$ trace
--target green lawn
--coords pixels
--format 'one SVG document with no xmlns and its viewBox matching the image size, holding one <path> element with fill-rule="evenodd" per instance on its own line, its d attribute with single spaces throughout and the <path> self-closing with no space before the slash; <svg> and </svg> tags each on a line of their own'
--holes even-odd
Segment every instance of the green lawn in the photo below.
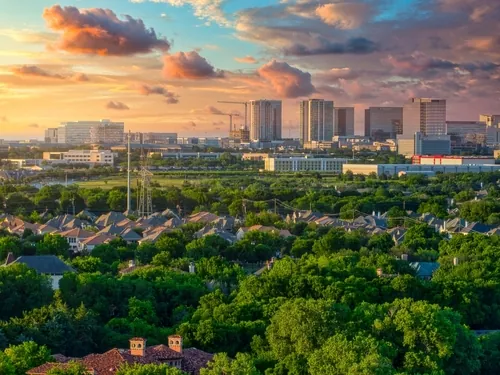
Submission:
<svg viewBox="0 0 500 375">
<path fill-rule="evenodd" d="M 126 177 L 110 177 L 97 180 L 74 182 L 82 188 L 94 188 L 111 189 L 115 187 L 126 186 L 127 182 Z M 152 181 L 159 184 L 163 187 L 174 186 L 180 187 L 186 181 L 190 182 L 194 182 L 194 180 L 188 179 L 186 180 L 182 178 L 168 178 L 164 176 L 155 176 Z M 137 183 L 136 177 L 132 177 L 132 187 L 135 187 Z"/>
</svg>

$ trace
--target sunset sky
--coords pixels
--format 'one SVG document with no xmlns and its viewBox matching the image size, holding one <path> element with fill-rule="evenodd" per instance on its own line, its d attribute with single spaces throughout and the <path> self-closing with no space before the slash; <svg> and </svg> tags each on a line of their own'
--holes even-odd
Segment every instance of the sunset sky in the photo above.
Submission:
<svg viewBox="0 0 500 375">
<path fill-rule="evenodd" d="M 86 0 L 53 2 L 44 0 L 0 0 L 0 138 L 42 138 L 44 129 L 57 126 L 61 121 L 111 119 L 124 122 L 131 131 L 174 131 L 186 136 L 221 136 L 226 134 L 229 119 L 216 113 L 243 111 L 243 106 L 218 104 L 218 100 L 282 99 L 284 103 L 284 136 L 298 136 L 298 103 L 302 98 L 317 97 L 334 100 L 336 106 L 356 106 L 356 132 L 361 133 L 364 107 L 377 105 L 400 106 L 411 96 L 440 97 L 448 99 L 448 120 L 477 120 L 480 113 L 500 113 L 500 0 L 362 0 L 356 1 L 284 0 Z"/>
</svg>

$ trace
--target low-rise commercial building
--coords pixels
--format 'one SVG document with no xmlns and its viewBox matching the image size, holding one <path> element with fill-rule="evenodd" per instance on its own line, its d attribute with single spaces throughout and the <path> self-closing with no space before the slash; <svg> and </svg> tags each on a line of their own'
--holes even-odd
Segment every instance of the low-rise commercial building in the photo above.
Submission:
<svg viewBox="0 0 500 375">
<path fill-rule="evenodd" d="M 57 163 L 87 164 L 94 165 L 114 165 L 114 154 L 109 150 L 71 150 L 67 152 L 43 152 L 43 159 L 50 162 Z"/>
<path fill-rule="evenodd" d="M 409 164 L 344 164 L 342 169 L 344 173 L 350 172 L 356 175 L 369 175 L 374 173 L 378 176 L 385 175 L 390 176 L 399 175 L 401 172 L 414 174 L 419 173 L 423 174 L 442 173 L 469 173 L 492 172 L 500 171 L 500 165 L 489 164 L 487 165 L 431 165 Z"/>
<path fill-rule="evenodd" d="M 347 159 L 331 158 L 316 158 L 308 156 L 304 156 L 302 157 L 269 157 L 265 159 L 265 170 L 273 172 L 304 172 L 308 171 L 313 172 L 321 172 L 342 173 L 342 166 L 348 161 Z"/>
<path fill-rule="evenodd" d="M 486 165 L 495 164 L 495 158 L 491 157 L 459 156 L 445 156 L 437 155 L 425 156 L 415 155 L 412 159 L 412 164 L 429 165 Z"/>
</svg>

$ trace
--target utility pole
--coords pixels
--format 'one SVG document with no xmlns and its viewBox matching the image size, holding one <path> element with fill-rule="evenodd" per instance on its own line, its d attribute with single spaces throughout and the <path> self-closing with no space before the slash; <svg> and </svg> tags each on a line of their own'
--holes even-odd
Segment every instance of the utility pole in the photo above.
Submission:
<svg viewBox="0 0 500 375">
<path fill-rule="evenodd" d="M 274 213 L 277 214 L 277 200 L 275 197 L 274 202 Z"/>
<path fill-rule="evenodd" d="M 131 212 L 131 144 L 130 146 L 131 138 L 131 132 L 129 129 L 128 138 L 127 159 L 127 213 L 130 214 Z"/>
</svg>

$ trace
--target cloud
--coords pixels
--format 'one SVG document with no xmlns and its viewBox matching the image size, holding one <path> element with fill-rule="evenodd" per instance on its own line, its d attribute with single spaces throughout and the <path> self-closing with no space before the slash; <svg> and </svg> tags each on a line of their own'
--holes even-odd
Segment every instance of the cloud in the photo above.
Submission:
<svg viewBox="0 0 500 375">
<path fill-rule="evenodd" d="M 35 123 L 31 123 L 33 124 L 29 124 L 28 127 L 31 128 L 39 128 L 39 125 Z"/>
<path fill-rule="evenodd" d="M 109 101 L 106 105 L 107 110 L 108 109 L 119 110 L 129 110 L 130 108 L 125 104 L 121 102 L 117 101 L 118 102 L 113 101 Z"/>
<path fill-rule="evenodd" d="M 271 84 L 278 95 L 285 98 L 294 98 L 307 96 L 315 92 L 315 88 L 311 82 L 311 75 L 296 68 L 291 66 L 285 62 L 279 62 L 274 60 L 258 68 L 258 75 Z"/>
<path fill-rule="evenodd" d="M 55 74 L 51 73 L 37 66 L 33 65 L 22 65 L 24 66 L 15 67 L 10 70 L 16 75 L 23 76 L 40 77 L 49 78 L 64 79 L 63 75 Z"/>
<path fill-rule="evenodd" d="M 196 127 L 197 126 L 195 122 L 191 121 L 187 124 L 192 127 Z"/>
<path fill-rule="evenodd" d="M 175 79 L 198 79 L 219 78 L 224 76 L 224 72 L 216 69 L 204 58 L 195 51 L 189 52 L 180 52 L 170 55 L 164 56 L 164 64 L 163 73 L 166 78 Z"/>
<path fill-rule="evenodd" d="M 197 109 L 191 110 L 191 113 L 201 114 L 216 115 L 222 115 L 226 113 L 223 111 L 213 106 L 212 106 L 209 105 L 205 107 L 201 109 Z"/>
<path fill-rule="evenodd" d="M 369 54 L 378 51 L 380 48 L 377 43 L 363 37 L 352 38 L 344 42 L 333 42 L 321 37 L 316 37 L 312 44 L 308 45 L 299 43 L 293 44 L 284 48 L 283 51 L 285 55 L 292 56 L 324 55 L 331 54 Z"/>
<path fill-rule="evenodd" d="M 341 68 L 333 68 L 325 72 L 321 72 L 315 75 L 315 79 L 316 79 L 322 82 L 338 82 L 339 79 L 355 79 L 359 77 L 360 73 L 348 67 Z"/>
<path fill-rule="evenodd" d="M 222 9 L 222 5 L 225 0 L 149 0 L 149 1 L 157 3 L 166 3 L 172 6 L 179 7 L 188 5 L 192 7 L 194 11 L 194 15 L 200 19 L 205 20 L 209 23 L 214 22 L 220 25 L 225 26 L 230 26 L 230 21 L 226 17 Z M 131 2 L 136 3 L 140 3 L 144 2 L 148 0 L 131 0 Z"/>
<path fill-rule="evenodd" d="M 165 100 L 167 104 L 176 104 L 179 102 L 178 97 L 175 93 L 169 91 L 163 87 L 161 86 L 151 86 L 144 84 L 139 87 L 139 92 L 143 95 L 147 96 L 152 95 L 160 95 L 166 98 Z"/>
<path fill-rule="evenodd" d="M 225 125 L 226 124 L 222 121 L 216 121 L 218 122 L 213 122 L 212 124 L 213 126 L 217 126 L 217 127 Z M 215 129 L 219 129 L 221 128 L 217 128 Z"/>
<path fill-rule="evenodd" d="M 74 81 L 79 82 L 86 82 L 90 80 L 88 76 L 86 74 L 82 73 L 76 73 L 70 78 Z"/>
<path fill-rule="evenodd" d="M 124 20 L 119 19 L 115 13 L 108 9 L 95 8 L 80 10 L 73 6 L 63 7 L 56 5 L 44 10 L 43 16 L 51 29 L 62 33 L 60 40 L 53 47 L 70 53 L 79 54 L 108 55 L 123 56 L 141 53 L 148 53 L 156 50 L 169 51 L 170 44 L 166 39 L 158 38 L 153 28 L 149 30 L 141 19 L 135 19 L 128 15 L 124 16 Z"/>
<path fill-rule="evenodd" d="M 248 56 L 242 57 L 238 57 L 234 58 L 234 60 L 240 63 L 249 64 L 254 64 L 258 63 L 258 60 L 252 56 L 246 55 Z"/>
<path fill-rule="evenodd" d="M 16 29 L 2 28 L 0 31 L 0 35 L 8 37 L 17 42 L 30 44 L 49 43 L 55 41 L 57 38 L 57 34 L 53 33 L 44 32 L 40 32 L 28 29 Z"/>
<path fill-rule="evenodd" d="M 317 8 L 315 12 L 316 14 L 324 23 L 339 29 L 354 29 L 359 28 L 368 16 L 370 12 L 370 6 L 365 3 L 357 3 L 349 2 L 347 3 L 334 3 L 322 5 Z"/>
</svg>

